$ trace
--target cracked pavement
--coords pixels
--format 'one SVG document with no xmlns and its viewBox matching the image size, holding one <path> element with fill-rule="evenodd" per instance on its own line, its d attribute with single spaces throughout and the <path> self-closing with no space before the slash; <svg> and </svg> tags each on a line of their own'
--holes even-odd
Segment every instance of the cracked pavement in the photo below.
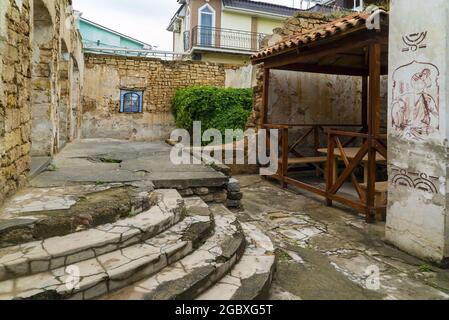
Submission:
<svg viewBox="0 0 449 320">
<path fill-rule="evenodd" d="M 449 270 L 442 270 L 396 249 L 383 241 L 385 224 L 379 223 L 372 225 L 366 224 L 363 218 L 353 211 L 344 207 L 337 206 L 330 208 L 325 206 L 323 199 L 296 189 L 283 190 L 276 184 L 257 176 L 239 176 L 244 196 L 242 203 L 244 208 L 237 213 L 240 221 L 253 223 L 265 231 L 275 245 L 277 253 L 277 271 L 271 291 L 271 299 L 305 300 L 326 299 L 335 300 L 354 299 L 358 300 L 383 299 L 387 300 L 418 299 L 449 299 Z"/>
</svg>

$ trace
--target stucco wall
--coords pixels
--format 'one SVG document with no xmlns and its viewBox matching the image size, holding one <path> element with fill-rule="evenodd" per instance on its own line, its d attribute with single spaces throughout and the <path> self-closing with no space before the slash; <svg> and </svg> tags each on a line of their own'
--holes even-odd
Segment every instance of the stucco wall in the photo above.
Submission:
<svg viewBox="0 0 449 320">
<path fill-rule="evenodd" d="M 418 256 L 449 267 L 449 243 L 448 148 L 449 127 L 448 116 L 449 97 L 448 92 L 448 46 L 447 31 L 449 27 L 447 16 L 449 4 L 446 0 L 434 0 L 423 6 L 419 0 L 391 1 L 389 61 L 390 65 L 389 110 L 389 164 L 390 182 L 389 203 L 386 233 L 387 240 L 404 250 Z M 404 36 L 414 39 L 419 36 L 420 44 L 416 49 L 403 41 Z"/>
<path fill-rule="evenodd" d="M 113 56 L 94 55 L 88 54 L 86 58 L 86 66 L 84 84 L 82 138 L 110 138 L 144 140 L 158 140 L 168 138 L 174 126 L 174 122 L 171 112 L 171 102 L 177 88 L 198 85 L 225 86 L 225 65 L 211 64 L 202 62 L 164 61 L 156 59 L 132 58 Z M 131 90 L 135 89 L 144 90 L 143 113 L 128 114 L 120 112 L 120 89 Z"/>
<path fill-rule="evenodd" d="M 239 30 L 246 31 L 250 32 L 251 30 L 252 22 L 251 15 L 245 14 L 240 14 L 232 12 L 223 11 L 222 14 L 222 19 L 221 28 Z"/>
<path fill-rule="evenodd" d="M 282 25 L 284 21 L 282 20 L 277 20 L 260 17 L 258 17 L 257 20 L 257 32 L 260 33 L 268 34 L 272 34 L 274 29 L 278 28 Z"/>
</svg>

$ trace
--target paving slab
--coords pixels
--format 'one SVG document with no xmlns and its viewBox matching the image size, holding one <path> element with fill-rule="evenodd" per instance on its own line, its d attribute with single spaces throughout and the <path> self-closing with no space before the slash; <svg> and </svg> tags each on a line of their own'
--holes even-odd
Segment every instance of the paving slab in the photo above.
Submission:
<svg viewBox="0 0 449 320">
<path fill-rule="evenodd" d="M 19 299 L 92 299 L 112 291 L 117 290 L 152 275 L 189 254 L 199 246 L 210 233 L 213 226 L 211 217 L 201 216 L 189 216 L 179 223 L 157 236 L 146 241 L 88 259 L 66 267 L 0 282 L 0 300 Z M 200 224 L 202 232 L 192 232 L 192 229 L 198 231 Z"/>
<path fill-rule="evenodd" d="M 185 188 L 200 186 L 211 187 L 222 186 L 226 184 L 228 179 L 224 174 L 216 171 L 209 166 L 201 164 L 197 165 L 175 165 L 170 160 L 171 146 L 161 142 L 139 142 L 105 139 L 88 139 L 70 143 L 53 159 L 52 166 L 53 170 L 44 172 L 31 181 L 30 185 L 38 188 L 64 186 L 77 184 L 108 183 L 124 183 L 136 181 L 151 181 L 159 188 L 175 188 L 170 185 L 170 180 L 175 185 Z"/>
<path fill-rule="evenodd" d="M 327 207 L 323 199 L 312 194 L 293 188 L 287 190 L 280 188 L 278 184 L 256 176 L 238 176 L 244 196 L 242 201 L 243 209 L 237 213 L 240 221 L 248 221 L 254 224 L 273 240 L 277 255 L 276 272 L 273 288 L 269 296 L 274 299 L 284 298 L 289 299 L 318 300 L 324 299 L 337 300 L 445 300 L 449 299 L 449 271 L 438 268 L 398 250 L 384 241 L 385 227 L 384 223 L 366 224 L 363 216 L 343 206 Z"/>
<path fill-rule="evenodd" d="M 270 238 L 265 235 L 259 228 L 252 224 L 248 223 L 241 223 L 248 244 L 244 254 L 240 260 L 233 268 L 228 275 L 223 278 L 215 285 L 196 299 L 199 300 L 241 300 L 245 301 L 266 299 L 269 295 L 269 291 L 275 267 L 275 250 Z"/>
<path fill-rule="evenodd" d="M 109 184 L 105 185 L 84 185 L 49 188 L 26 188 L 7 201 L 1 210 L 0 219 L 0 248 L 30 242 L 42 240 L 53 237 L 63 236 L 108 223 L 112 223 L 140 213 L 150 208 L 153 203 L 149 195 L 154 188 L 153 186 L 141 186 L 129 184 L 125 185 L 117 184 Z"/>
<path fill-rule="evenodd" d="M 86 139 L 70 143 L 52 160 L 52 164 L 43 172 L 30 181 L 29 187 L 22 190 L 6 202 L 0 209 L 0 247 L 15 245 L 22 243 L 39 240 L 44 236 L 49 237 L 60 236 L 77 231 L 81 228 L 99 225 L 91 213 L 108 205 L 92 205 L 92 210 L 84 210 L 88 215 L 70 215 L 74 208 L 83 206 L 83 201 L 97 193 L 108 193 L 110 189 L 129 188 L 147 192 L 155 189 L 173 189 L 184 190 L 197 187 L 224 188 L 229 180 L 227 176 L 206 165 L 174 165 L 170 160 L 171 147 L 163 142 L 138 142 L 108 139 Z M 36 231 L 36 225 L 41 226 L 41 231 Z M 123 218 L 124 212 L 118 214 L 112 213 Z M 101 220 L 101 224 L 114 221 Z M 125 205 L 117 204 L 117 209 Z"/>
<path fill-rule="evenodd" d="M 236 219 L 235 215 L 230 212 L 222 205 L 214 205 L 209 207 L 214 216 L 215 226 L 214 234 L 198 249 L 178 262 L 164 269 L 155 275 L 105 297 L 108 300 L 120 300 L 124 299 L 141 300 L 178 300 L 193 299 L 214 284 L 226 274 L 235 264 L 240 259 L 245 247 L 245 241 L 243 233 Z"/>
<path fill-rule="evenodd" d="M 0 281 L 42 272 L 64 267 L 126 247 L 153 237 L 166 230 L 183 219 L 186 212 L 183 199 L 176 190 L 156 190 L 154 194 L 156 203 L 152 208 L 136 216 L 95 228 L 61 237 L 50 238 L 45 240 L 0 249 Z"/>
</svg>

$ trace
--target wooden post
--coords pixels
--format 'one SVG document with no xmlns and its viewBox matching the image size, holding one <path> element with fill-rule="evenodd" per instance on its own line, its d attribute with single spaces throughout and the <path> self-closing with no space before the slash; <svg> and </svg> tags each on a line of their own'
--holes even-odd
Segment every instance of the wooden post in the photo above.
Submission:
<svg viewBox="0 0 449 320">
<path fill-rule="evenodd" d="M 262 128 L 266 128 L 266 150 L 269 154 L 270 152 L 270 157 L 272 157 L 271 152 L 271 140 L 270 129 L 264 127 L 268 122 L 269 97 L 270 81 L 270 69 L 266 68 L 264 68 L 263 75 L 263 88 L 262 105 L 261 116 Z M 282 173 L 282 167 L 278 172 Z M 278 154 L 278 159 L 279 157 L 279 152 Z M 280 138 L 281 134 L 279 134 Z"/>
<path fill-rule="evenodd" d="M 287 188 L 287 184 L 285 180 L 285 179 L 288 175 L 288 168 L 289 148 L 289 133 L 288 135 L 289 129 L 287 128 L 283 128 L 281 133 L 282 137 L 282 184 L 283 188 Z"/>
<path fill-rule="evenodd" d="M 380 131 L 380 99 L 381 55 L 381 45 L 377 42 L 372 42 L 369 47 L 369 72 L 370 76 L 369 81 L 369 94 L 368 117 L 368 142 L 369 146 L 368 157 L 368 179 L 366 205 L 366 222 L 373 222 L 375 219 L 376 212 L 375 205 L 375 195 L 376 173 L 377 169 L 376 162 L 376 157 L 375 140 Z"/>
<path fill-rule="evenodd" d="M 262 108 L 261 112 L 262 118 L 261 120 L 263 125 L 267 124 L 268 116 L 269 102 L 269 98 L 270 78 L 270 69 L 266 68 L 264 68 L 263 81 L 263 91 L 262 104 Z"/>
<path fill-rule="evenodd" d="M 367 134 L 368 128 L 368 77 L 364 76 L 362 78 L 362 120 L 363 132 Z"/>
<path fill-rule="evenodd" d="M 314 140 L 315 156 L 319 156 L 320 155 L 318 151 L 318 150 L 320 147 L 320 135 L 319 128 L 318 126 L 314 126 Z M 318 178 L 321 174 L 321 173 L 318 166 L 316 168 L 316 175 Z"/>
<path fill-rule="evenodd" d="M 326 203 L 329 207 L 333 205 L 333 201 L 330 197 L 330 191 L 332 188 L 335 182 L 334 177 L 336 169 L 334 163 L 335 165 L 335 160 L 334 153 L 335 145 L 334 136 L 330 133 L 328 133 L 328 143 L 327 166 L 326 173 L 327 171 L 326 182 Z"/>
</svg>

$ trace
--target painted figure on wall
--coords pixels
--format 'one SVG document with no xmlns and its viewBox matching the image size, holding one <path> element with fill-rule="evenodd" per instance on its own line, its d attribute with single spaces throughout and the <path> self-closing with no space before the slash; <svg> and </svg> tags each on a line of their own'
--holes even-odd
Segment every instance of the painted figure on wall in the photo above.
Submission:
<svg viewBox="0 0 449 320">
<path fill-rule="evenodd" d="M 439 83 L 438 85 L 439 71 L 435 65 L 427 63 L 414 62 L 400 67 L 393 73 L 393 95 L 391 116 L 393 130 L 400 136 L 413 139 L 422 140 L 430 136 L 439 132 Z"/>
</svg>

